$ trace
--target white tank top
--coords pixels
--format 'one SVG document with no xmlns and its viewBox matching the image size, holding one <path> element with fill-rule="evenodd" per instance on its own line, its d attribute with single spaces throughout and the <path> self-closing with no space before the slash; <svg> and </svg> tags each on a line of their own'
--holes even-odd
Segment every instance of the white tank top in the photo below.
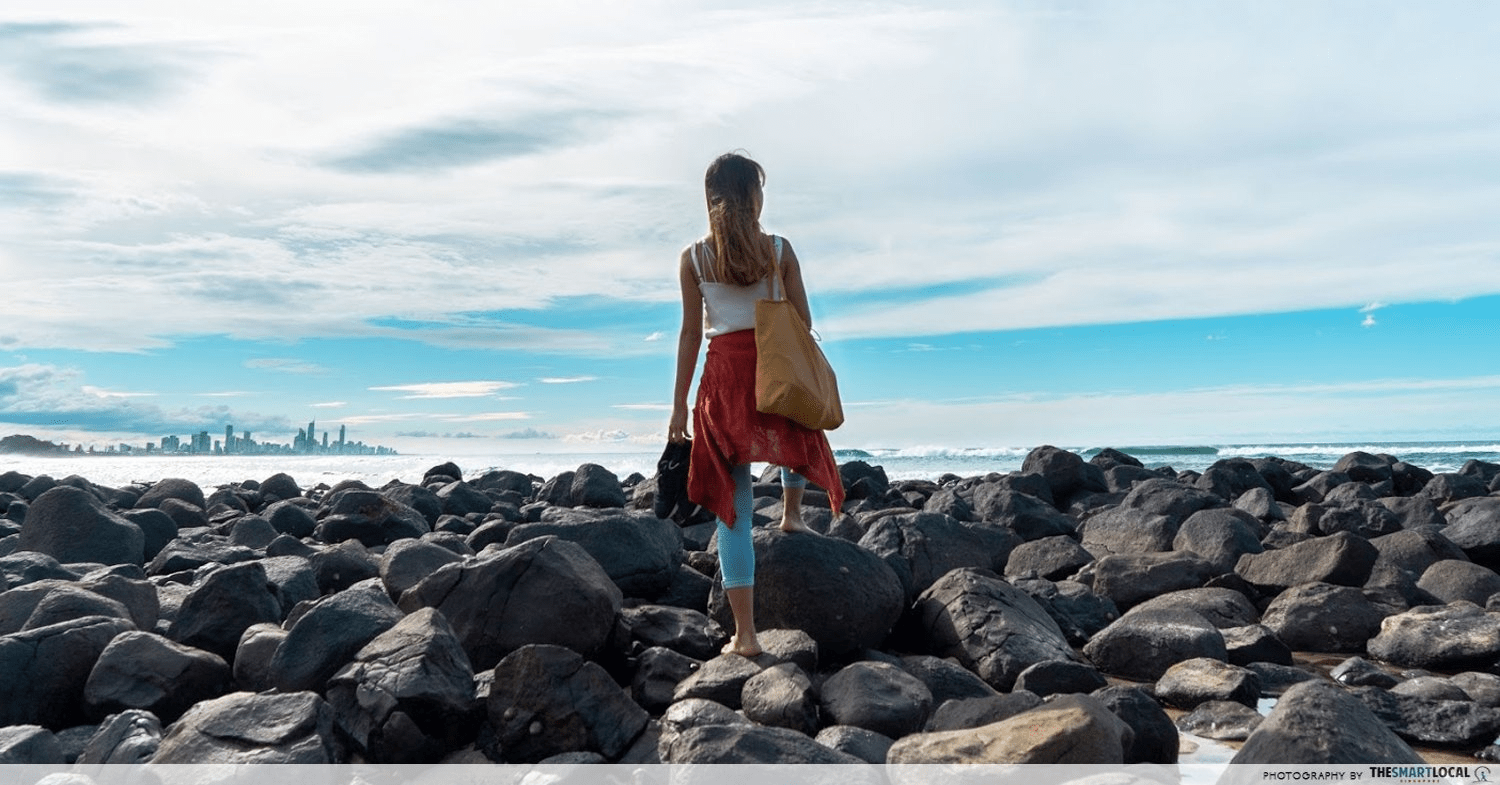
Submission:
<svg viewBox="0 0 1500 785">
<path fill-rule="evenodd" d="M 704 302 L 704 336 L 710 338 L 732 332 L 755 328 L 755 301 L 769 298 L 773 296 L 769 274 L 757 282 L 747 286 L 705 280 L 704 258 L 712 259 L 712 251 L 703 240 L 690 247 L 690 254 Z M 778 262 L 781 254 L 782 238 L 772 235 Z"/>
</svg>

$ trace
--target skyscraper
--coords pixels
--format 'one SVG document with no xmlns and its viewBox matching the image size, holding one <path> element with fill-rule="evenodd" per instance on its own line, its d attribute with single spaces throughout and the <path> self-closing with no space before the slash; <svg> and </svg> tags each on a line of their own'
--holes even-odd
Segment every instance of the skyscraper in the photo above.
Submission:
<svg viewBox="0 0 1500 785">
<path fill-rule="evenodd" d="M 226 425 L 223 445 L 225 454 L 230 454 L 236 452 L 234 438 L 234 428 L 231 423 L 230 425 Z"/>
</svg>

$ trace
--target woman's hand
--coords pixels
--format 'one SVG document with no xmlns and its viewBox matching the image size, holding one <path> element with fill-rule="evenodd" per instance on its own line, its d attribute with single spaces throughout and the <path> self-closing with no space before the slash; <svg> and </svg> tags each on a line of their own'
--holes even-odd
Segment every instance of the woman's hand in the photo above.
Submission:
<svg viewBox="0 0 1500 785">
<path fill-rule="evenodd" d="M 668 429 L 668 442 L 679 443 L 687 441 L 690 437 L 688 433 L 688 410 L 684 407 L 674 405 Z"/>
</svg>

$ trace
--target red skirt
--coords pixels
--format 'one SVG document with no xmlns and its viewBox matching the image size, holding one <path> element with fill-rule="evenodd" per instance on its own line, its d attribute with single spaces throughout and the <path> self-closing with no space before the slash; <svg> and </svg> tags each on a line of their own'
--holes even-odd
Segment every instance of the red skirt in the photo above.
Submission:
<svg viewBox="0 0 1500 785">
<path fill-rule="evenodd" d="M 756 350 L 754 330 L 741 330 L 714 337 L 710 341 L 693 413 L 693 437 L 688 480 L 688 497 L 731 525 L 735 522 L 732 470 L 737 464 L 768 462 L 793 470 L 827 492 L 835 514 L 843 504 L 844 494 L 838 468 L 824 432 L 806 428 L 782 416 L 757 412 L 755 400 Z"/>
</svg>

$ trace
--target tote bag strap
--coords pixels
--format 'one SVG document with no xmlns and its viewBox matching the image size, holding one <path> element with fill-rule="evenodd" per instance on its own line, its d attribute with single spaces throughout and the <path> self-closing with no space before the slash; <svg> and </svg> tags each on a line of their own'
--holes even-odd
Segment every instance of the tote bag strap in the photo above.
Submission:
<svg viewBox="0 0 1500 785">
<path fill-rule="evenodd" d="M 784 289 L 780 264 L 782 253 L 782 237 L 773 235 L 774 252 L 770 291 L 772 301 L 784 299 Z"/>
</svg>

